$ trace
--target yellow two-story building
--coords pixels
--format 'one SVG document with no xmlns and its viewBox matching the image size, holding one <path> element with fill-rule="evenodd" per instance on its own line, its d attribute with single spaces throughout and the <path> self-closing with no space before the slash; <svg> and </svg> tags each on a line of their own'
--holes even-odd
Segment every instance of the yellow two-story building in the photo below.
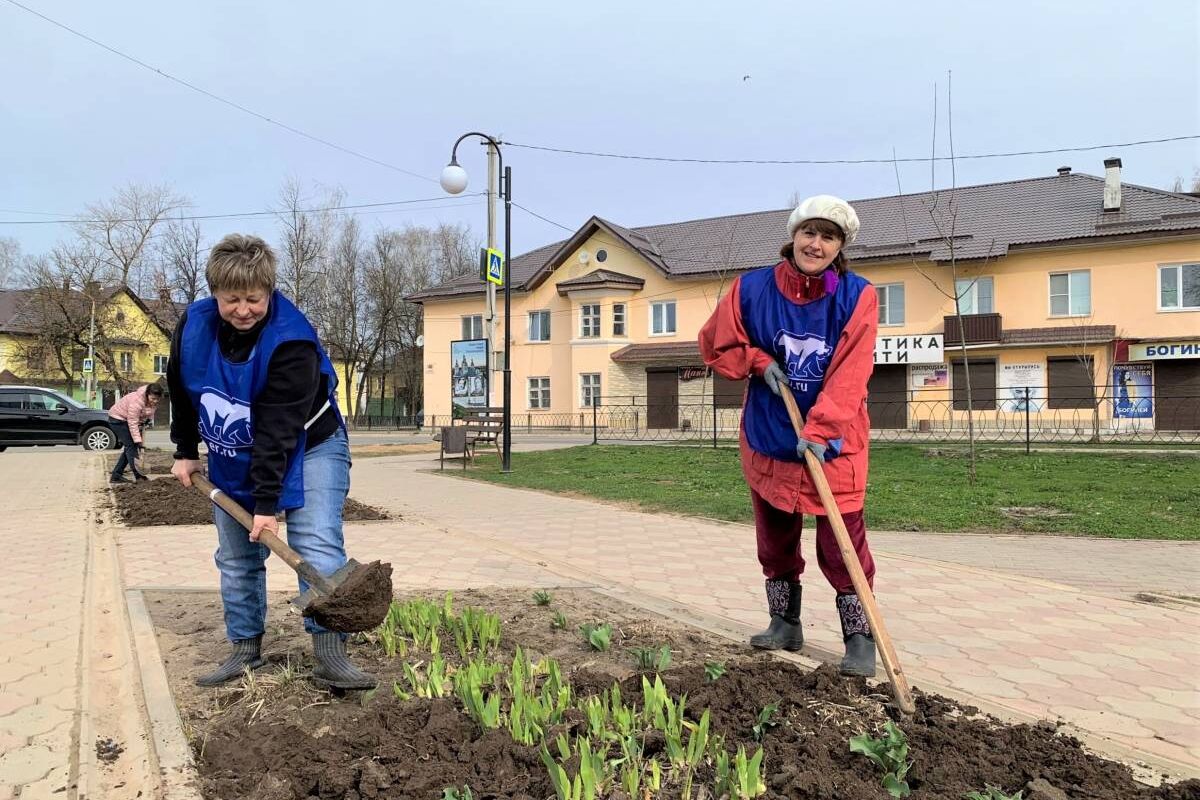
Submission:
<svg viewBox="0 0 1200 800">
<path fill-rule="evenodd" d="M 1127 429 L 1200 430 L 1200 197 L 1121 183 L 1119 158 L 1107 160 L 1103 178 L 1060 169 L 1056 175 L 938 192 L 852 201 L 862 222 L 860 235 L 846 251 L 852 269 L 870 280 L 879 291 L 879 328 L 869 400 L 873 427 L 927 430 L 961 426 L 967 405 L 967 379 L 977 422 L 984 430 L 1011 426 L 1028 416 L 1039 426 L 1102 433 Z M 512 331 L 498 314 L 485 368 L 463 370 L 463 341 L 473 340 L 482 355 L 488 331 L 482 282 L 472 275 L 425 291 L 412 298 L 424 304 L 425 419 L 451 419 L 452 399 L 480 383 L 474 375 L 491 374 L 485 396 L 474 395 L 474 404 L 500 405 L 503 336 L 511 336 L 514 425 L 588 423 L 594 404 L 603 407 L 606 425 L 665 431 L 735 423 L 743 387 L 705 371 L 697 349 L 697 333 L 737 274 L 777 262 L 791 208 L 630 229 L 594 216 L 570 238 L 519 256 L 512 260 Z"/>
<path fill-rule="evenodd" d="M 0 291 L 0 383 L 21 383 L 57 389 L 96 408 L 108 408 L 123 393 L 155 380 L 163 383 L 170 351 L 170 315 L 159 313 L 158 301 L 147 302 L 125 287 L 90 287 L 84 292 L 67 289 L 23 289 Z M 168 411 L 165 403 L 160 406 L 158 423 L 165 423 Z M 87 364 L 88 342 L 93 342 L 93 363 Z M 89 374 L 92 397 L 88 398 Z"/>
</svg>

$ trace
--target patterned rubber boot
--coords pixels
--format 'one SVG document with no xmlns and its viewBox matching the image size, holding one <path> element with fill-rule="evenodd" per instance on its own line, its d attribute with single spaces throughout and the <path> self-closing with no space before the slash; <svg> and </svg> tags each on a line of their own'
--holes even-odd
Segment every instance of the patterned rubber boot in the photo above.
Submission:
<svg viewBox="0 0 1200 800">
<path fill-rule="evenodd" d="M 262 635 L 253 638 L 232 641 L 232 653 L 217 669 L 196 679 L 195 684 L 202 687 L 214 687 L 242 677 L 246 669 L 255 670 L 265 665 L 265 661 L 260 657 Z"/>
<path fill-rule="evenodd" d="M 367 690 L 375 688 L 377 682 L 374 676 L 363 672 L 352 664 L 346 654 L 345 642 L 339 633 L 332 632 L 312 633 L 316 665 L 312 674 L 313 682 L 324 688 L 351 690 Z"/>
<path fill-rule="evenodd" d="M 840 666 L 841 674 L 847 676 L 874 677 L 876 673 L 876 643 L 871 635 L 869 625 L 858 594 L 837 594 L 836 601 L 846 652 Z"/>
<path fill-rule="evenodd" d="M 802 587 L 801 583 L 780 579 L 768 579 L 765 583 L 768 608 L 771 618 L 767 629 L 750 637 L 750 645 L 756 649 L 798 651 L 803 647 L 804 639 L 800 622 Z"/>
</svg>

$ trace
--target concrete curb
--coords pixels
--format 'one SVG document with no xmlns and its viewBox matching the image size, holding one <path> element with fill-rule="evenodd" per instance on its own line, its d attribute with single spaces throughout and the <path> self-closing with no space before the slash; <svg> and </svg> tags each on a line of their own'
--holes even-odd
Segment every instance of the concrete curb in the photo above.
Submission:
<svg viewBox="0 0 1200 800">
<path fill-rule="evenodd" d="M 197 786 L 198 776 L 170 688 L 151 620 L 142 592 L 134 589 L 125 591 L 128 616 L 133 635 L 137 661 L 152 738 L 151 744 L 154 749 L 159 769 L 161 796 L 164 800 L 201 800 L 202 796 Z"/>
</svg>

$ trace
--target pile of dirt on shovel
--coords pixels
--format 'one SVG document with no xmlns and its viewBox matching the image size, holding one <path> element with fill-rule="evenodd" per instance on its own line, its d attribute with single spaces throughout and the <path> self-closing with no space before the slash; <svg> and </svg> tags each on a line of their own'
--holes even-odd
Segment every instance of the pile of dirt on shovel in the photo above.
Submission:
<svg viewBox="0 0 1200 800">
<path fill-rule="evenodd" d="M 124 524 L 130 527 L 205 524 L 212 523 L 212 502 L 194 488 L 185 487 L 172 477 L 163 477 L 135 483 L 115 484 L 113 488 L 118 512 Z M 385 520 L 391 518 L 386 512 L 348 498 L 343 509 L 343 518 L 347 521 Z"/>
</svg>

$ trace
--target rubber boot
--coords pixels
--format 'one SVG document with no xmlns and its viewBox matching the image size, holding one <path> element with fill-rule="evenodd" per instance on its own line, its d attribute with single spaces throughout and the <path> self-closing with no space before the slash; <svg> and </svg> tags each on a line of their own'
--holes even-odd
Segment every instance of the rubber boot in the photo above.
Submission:
<svg viewBox="0 0 1200 800">
<path fill-rule="evenodd" d="M 372 675 L 362 672 L 351 663 L 346 654 L 345 642 L 340 634 L 333 632 L 312 633 L 316 665 L 312 674 L 313 682 L 324 688 L 355 690 L 368 690 L 376 687 L 376 679 Z"/>
<path fill-rule="evenodd" d="M 837 594 L 836 601 L 846 652 L 840 666 L 841 674 L 847 676 L 874 677 L 876 673 L 876 644 L 870 632 L 870 628 L 858 595 L 852 594 Z"/>
<path fill-rule="evenodd" d="M 195 681 L 196 685 L 203 687 L 213 687 L 240 678 L 244 673 L 246 669 L 255 670 L 265 665 L 265 661 L 261 657 L 261 645 L 262 635 L 250 639 L 232 640 L 232 654 L 216 670 L 200 677 Z"/>
<path fill-rule="evenodd" d="M 750 645 L 757 649 L 798 651 L 803 647 L 804 639 L 800 622 L 802 587 L 801 583 L 780 579 L 768 579 L 765 583 L 768 608 L 771 616 L 768 628 L 750 638 Z"/>
</svg>

